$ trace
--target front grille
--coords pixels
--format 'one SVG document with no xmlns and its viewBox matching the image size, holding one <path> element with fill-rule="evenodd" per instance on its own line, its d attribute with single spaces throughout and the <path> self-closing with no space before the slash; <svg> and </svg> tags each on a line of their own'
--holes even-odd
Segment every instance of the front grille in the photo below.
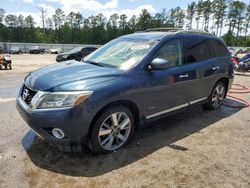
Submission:
<svg viewBox="0 0 250 188">
<path fill-rule="evenodd" d="M 31 101 L 37 92 L 33 90 L 32 90 L 24 85 L 22 92 L 22 95 L 21 96 L 23 100 L 24 100 L 27 105 L 28 105 L 32 102 Z"/>
</svg>

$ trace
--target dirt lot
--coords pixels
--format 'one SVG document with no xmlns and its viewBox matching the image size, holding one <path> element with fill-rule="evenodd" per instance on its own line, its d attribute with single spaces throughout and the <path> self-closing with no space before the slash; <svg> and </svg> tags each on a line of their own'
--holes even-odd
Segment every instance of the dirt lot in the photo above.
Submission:
<svg viewBox="0 0 250 188">
<path fill-rule="evenodd" d="M 13 71 L 0 71 L 0 187 L 92 187 L 211 187 L 250 187 L 250 108 L 241 109 L 232 109 L 224 106 L 216 111 L 203 111 L 200 106 L 154 123 L 149 127 L 137 132 L 131 142 L 123 149 L 108 155 L 94 156 L 90 153 L 69 154 L 61 152 L 47 144 L 33 134 L 25 123 L 20 117 L 15 108 L 15 96 L 20 84 L 27 73 L 38 68 L 55 62 L 55 55 L 22 55 L 13 55 Z M 236 75 L 235 82 L 250 86 L 250 77 Z M 240 97 L 250 102 L 250 95 L 241 95 Z"/>
</svg>

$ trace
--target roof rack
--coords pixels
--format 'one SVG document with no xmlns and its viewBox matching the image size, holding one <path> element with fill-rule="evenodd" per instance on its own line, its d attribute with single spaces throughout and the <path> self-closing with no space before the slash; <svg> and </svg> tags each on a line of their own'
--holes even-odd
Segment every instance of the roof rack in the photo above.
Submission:
<svg viewBox="0 0 250 188">
<path fill-rule="evenodd" d="M 210 35 L 214 35 L 210 33 L 202 30 L 183 30 L 181 31 L 177 31 L 176 34 L 201 34 Z"/>
<path fill-rule="evenodd" d="M 172 32 L 183 31 L 183 29 L 181 28 L 151 28 L 144 31 L 146 32 L 150 32 L 159 31 Z"/>
<path fill-rule="evenodd" d="M 145 32 L 153 32 L 157 31 L 174 32 L 177 34 L 201 34 L 210 35 L 214 35 L 210 33 L 202 30 L 185 30 L 181 28 L 166 28 L 168 27 L 164 28 L 164 27 L 162 28 L 151 28 L 144 31 Z"/>
</svg>

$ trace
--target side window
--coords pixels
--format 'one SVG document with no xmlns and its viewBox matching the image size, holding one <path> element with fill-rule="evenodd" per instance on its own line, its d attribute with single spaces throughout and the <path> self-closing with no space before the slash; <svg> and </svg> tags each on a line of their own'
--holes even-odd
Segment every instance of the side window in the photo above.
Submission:
<svg viewBox="0 0 250 188">
<path fill-rule="evenodd" d="M 185 61 L 186 64 L 191 63 L 193 63 L 206 60 L 210 58 L 210 51 L 207 44 L 205 40 L 199 39 L 184 39 L 183 41 L 183 45 Z"/>
<path fill-rule="evenodd" d="M 167 60 L 171 65 L 171 67 L 175 66 L 182 65 L 182 53 L 181 44 L 179 40 L 172 40 L 167 42 L 159 49 L 154 58 L 161 58 Z"/>
<path fill-rule="evenodd" d="M 228 55 L 229 55 L 227 48 L 219 41 L 217 40 L 208 40 L 208 43 L 211 49 L 213 49 L 214 55 L 216 57 L 222 57 Z"/>
</svg>

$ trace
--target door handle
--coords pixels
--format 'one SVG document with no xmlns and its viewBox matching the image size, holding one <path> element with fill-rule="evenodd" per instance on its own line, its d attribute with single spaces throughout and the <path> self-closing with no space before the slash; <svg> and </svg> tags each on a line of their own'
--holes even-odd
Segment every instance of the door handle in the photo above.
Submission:
<svg viewBox="0 0 250 188">
<path fill-rule="evenodd" d="M 186 78 L 190 75 L 186 74 L 183 74 L 178 77 L 180 78 Z"/>
<path fill-rule="evenodd" d="M 211 70 L 217 70 L 221 67 L 217 66 L 215 66 L 211 68 L 213 69 Z"/>
</svg>

